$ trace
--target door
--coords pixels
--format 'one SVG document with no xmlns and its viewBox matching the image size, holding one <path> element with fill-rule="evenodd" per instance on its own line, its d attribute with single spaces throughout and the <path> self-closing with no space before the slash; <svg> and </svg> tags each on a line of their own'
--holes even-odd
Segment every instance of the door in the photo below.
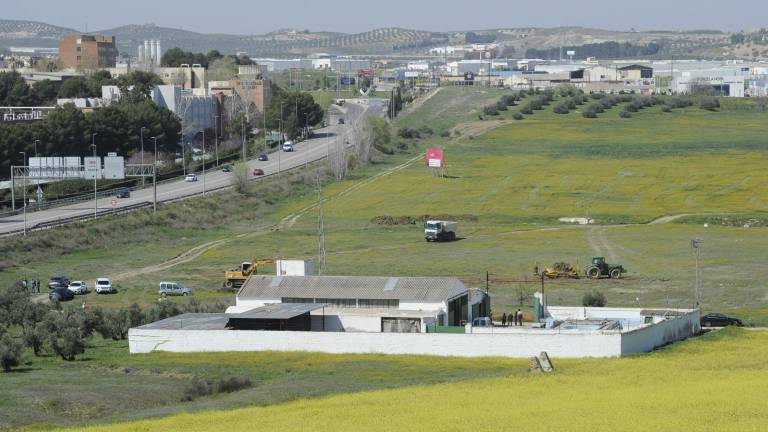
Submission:
<svg viewBox="0 0 768 432">
<path fill-rule="evenodd" d="M 382 332 L 387 333 L 421 333 L 421 323 L 419 318 L 382 318 L 381 324 Z"/>
</svg>

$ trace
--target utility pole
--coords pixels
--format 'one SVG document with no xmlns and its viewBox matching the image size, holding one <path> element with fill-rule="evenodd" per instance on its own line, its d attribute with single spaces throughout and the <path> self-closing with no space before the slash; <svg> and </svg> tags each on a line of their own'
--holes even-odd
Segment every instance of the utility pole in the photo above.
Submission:
<svg viewBox="0 0 768 432">
<path fill-rule="evenodd" d="M 322 202 L 322 183 L 319 170 L 316 175 L 317 195 L 318 219 L 318 233 L 319 263 L 318 274 L 321 275 L 326 271 L 326 253 L 324 239 L 324 220 Z"/>
<path fill-rule="evenodd" d="M 701 305 L 700 290 L 701 292 L 701 270 L 700 266 L 701 246 L 704 240 L 698 237 L 691 240 L 691 245 L 693 249 L 696 262 L 695 267 L 694 295 L 693 309 L 699 309 Z"/>
<path fill-rule="evenodd" d="M 153 213 L 156 213 L 157 207 L 157 185 L 156 181 L 157 159 L 157 137 L 153 136 L 152 138 L 154 142 L 154 153 L 153 176 Z"/>
<path fill-rule="evenodd" d="M 101 165 L 99 161 L 97 167 L 98 171 L 94 175 L 94 218 L 96 218 L 98 209 L 97 190 L 97 178 L 100 171 Z M 93 149 L 93 156 L 97 158 L 97 148 L 95 142 L 95 137 L 98 133 L 92 133 L 92 142 L 91 146 Z"/>
<path fill-rule="evenodd" d="M 143 166 L 144 164 L 144 156 L 143 135 L 143 131 L 148 128 L 142 126 L 140 129 L 140 139 L 141 165 Z M 146 187 L 145 186 L 145 176 L 142 175 L 142 188 Z"/>
<path fill-rule="evenodd" d="M 23 190 L 23 201 L 24 199 L 23 206 L 24 222 L 23 235 L 26 236 L 27 234 L 27 217 L 26 213 L 27 201 L 26 195 L 27 185 L 27 178 L 29 173 L 24 177 Z M 19 152 L 23 157 L 23 164 L 27 166 L 27 170 L 29 170 L 26 154 L 26 152 Z"/>
<path fill-rule="evenodd" d="M 245 117 L 243 117 L 242 126 L 242 156 L 243 162 L 245 162 L 247 158 L 246 153 L 246 149 L 245 122 Z"/>
<path fill-rule="evenodd" d="M 219 133 L 218 130 L 218 124 L 220 119 L 220 115 L 216 115 L 215 118 L 215 147 L 216 167 L 220 166 L 219 165 L 218 144 Z"/>
<path fill-rule="evenodd" d="M 203 185 L 203 196 L 205 196 L 206 190 L 206 177 L 205 173 L 206 173 L 205 161 L 206 157 L 205 138 L 205 130 L 203 130 L 202 133 L 203 134 L 202 141 L 202 157 L 203 163 L 202 167 Z"/>
</svg>

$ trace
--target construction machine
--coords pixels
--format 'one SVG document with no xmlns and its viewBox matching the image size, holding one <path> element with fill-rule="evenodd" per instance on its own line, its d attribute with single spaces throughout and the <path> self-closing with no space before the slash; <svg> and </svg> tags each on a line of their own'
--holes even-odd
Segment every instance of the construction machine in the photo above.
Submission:
<svg viewBox="0 0 768 432">
<path fill-rule="evenodd" d="M 593 257 L 591 264 L 587 267 L 585 272 L 587 277 L 592 279 L 603 278 L 608 278 L 617 279 L 621 278 L 623 273 L 627 271 L 619 264 L 607 264 L 604 257 Z"/>
<path fill-rule="evenodd" d="M 545 267 L 540 274 L 538 264 L 534 269 L 534 273 L 536 277 L 544 276 L 550 279 L 569 278 L 577 279 L 580 277 L 577 267 L 569 263 L 561 262 L 557 262 L 551 267 Z"/>
<path fill-rule="evenodd" d="M 222 287 L 229 288 L 238 288 L 242 286 L 248 277 L 252 274 L 258 274 L 258 267 L 261 265 L 273 264 L 276 260 L 269 258 L 267 259 L 255 259 L 250 262 L 243 262 L 240 267 L 231 269 L 231 270 L 225 272 L 225 280 Z"/>
</svg>

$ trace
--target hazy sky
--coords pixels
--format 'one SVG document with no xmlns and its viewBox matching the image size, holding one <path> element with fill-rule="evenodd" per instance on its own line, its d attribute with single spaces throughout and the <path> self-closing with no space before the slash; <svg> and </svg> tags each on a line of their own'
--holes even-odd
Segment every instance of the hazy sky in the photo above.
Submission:
<svg viewBox="0 0 768 432">
<path fill-rule="evenodd" d="M 291 28 L 348 32 L 359 32 L 379 27 L 399 27 L 442 31 L 524 26 L 554 27 L 564 25 L 582 26 L 621 30 L 635 28 L 639 30 L 662 29 L 711 29 L 732 30 L 751 29 L 768 26 L 768 7 L 765 0 L 738 0 L 730 2 L 707 0 L 645 0 L 636 2 L 609 0 L 483 0 L 465 1 L 381 0 L 376 1 L 296 0 L 220 0 L 200 2 L 195 0 L 179 1 L 157 0 L 16 0 L 7 2 L 0 18 L 34 20 L 77 29 L 93 31 L 129 24 L 153 23 L 162 26 L 205 32 L 260 34 L 282 28 Z"/>
</svg>

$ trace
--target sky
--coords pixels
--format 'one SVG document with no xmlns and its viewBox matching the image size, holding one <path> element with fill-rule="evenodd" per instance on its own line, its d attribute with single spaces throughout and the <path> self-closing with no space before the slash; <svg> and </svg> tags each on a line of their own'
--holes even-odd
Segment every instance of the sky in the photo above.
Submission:
<svg viewBox="0 0 768 432">
<path fill-rule="evenodd" d="M 354 33 L 381 27 L 395 27 L 439 31 L 484 29 L 506 27 L 539 27 L 580 26 L 616 30 L 656 30 L 715 29 L 729 31 L 748 30 L 768 26 L 768 9 L 764 0 L 737 0 L 733 2 L 706 0 L 646 0 L 635 2 L 608 0 L 476 0 L 472 1 L 394 0 L 379 1 L 295 0 L 274 1 L 256 0 L 177 1 L 147 0 L 46 0 L 24 1 L 17 0 L 7 3 L 0 18 L 39 21 L 83 31 L 96 31 L 131 24 L 153 24 L 206 33 L 261 34 L 279 29 L 288 28 Z"/>
</svg>

